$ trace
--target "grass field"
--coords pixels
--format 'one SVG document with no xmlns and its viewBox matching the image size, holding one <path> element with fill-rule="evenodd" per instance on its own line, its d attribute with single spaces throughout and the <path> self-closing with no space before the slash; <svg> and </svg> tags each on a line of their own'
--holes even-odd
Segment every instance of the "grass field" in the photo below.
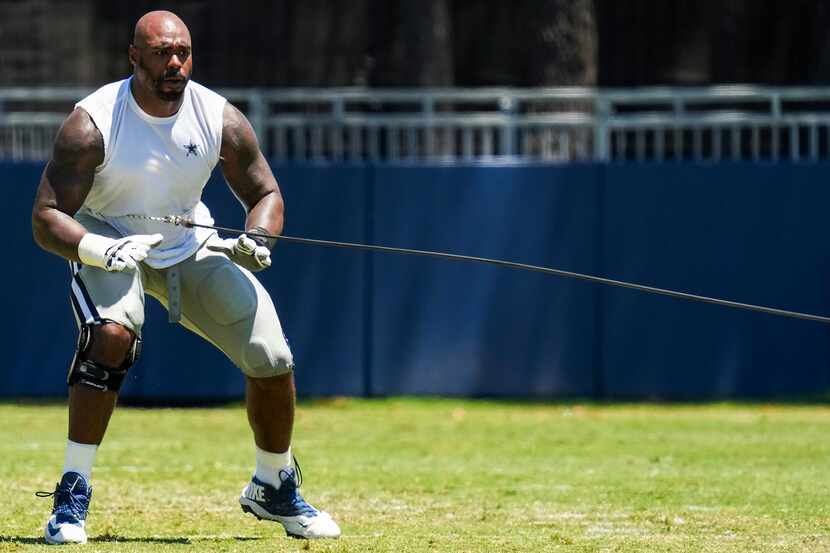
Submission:
<svg viewBox="0 0 830 553">
<path fill-rule="evenodd" d="M 415 399 L 371 400 L 344 399 L 300 404 L 294 445 L 305 475 L 304 494 L 312 503 L 333 513 L 345 533 L 339 541 L 305 542 L 287 539 L 279 527 L 244 516 L 235 501 L 253 466 L 251 439 L 242 406 L 199 409 L 118 409 L 93 472 L 94 493 L 88 521 L 90 544 L 72 548 L 85 551 L 199 551 L 440 552 L 627 551 L 660 552 L 830 551 L 830 407 L 795 405 L 587 405 Z M 0 552 L 46 550 L 40 535 L 52 501 L 34 497 L 35 490 L 53 490 L 62 463 L 66 421 L 65 407 L 55 404 L 0 405 L 0 474 L 3 484 Z"/>
</svg>

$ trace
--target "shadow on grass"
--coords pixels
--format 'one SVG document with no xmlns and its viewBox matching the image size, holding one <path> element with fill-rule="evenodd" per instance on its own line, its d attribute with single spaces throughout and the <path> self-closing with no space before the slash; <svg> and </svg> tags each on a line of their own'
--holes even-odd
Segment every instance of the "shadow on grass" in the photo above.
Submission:
<svg viewBox="0 0 830 553">
<path fill-rule="evenodd" d="M 14 536 L 0 535 L 0 543 L 32 544 L 45 544 L 44 538 L 40 537 L 35 538 L 35 537 Z"/>
<path fill-rule="evenodd" d="M 88 542 L 93 543 L 145 543 L 168 544 L 193 545 L 208 541 L 218 541 L 231 540 L 239 542 L 259 540 L 263 538 L 250 536 L 206 537 L 160 537 L 156 536 L 138 537 L 130 537 L 106 534 L 89 538 Z M 41 537 L 0 535 L 0 543 L 31 544 L 46 544 L 45 540 Z"/>
<path fill-rule="evenodd" d="M 263 538 L 250 536 L 218 536 L 172 537 L 145 536 L 131 537 L 106 534 L 104 535 L 96 536 L 89 539 L 90 542 L 103 543 L 149 543 L 170 544 L 193 545 L 208 541 L 220 541 L 231 540 L 239 542 L 246 541 L 255 541 Z"/>
</svg>

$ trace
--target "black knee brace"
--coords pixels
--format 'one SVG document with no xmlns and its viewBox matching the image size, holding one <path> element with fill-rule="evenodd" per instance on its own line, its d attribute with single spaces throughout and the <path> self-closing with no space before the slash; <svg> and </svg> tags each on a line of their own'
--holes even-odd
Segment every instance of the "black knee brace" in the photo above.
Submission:
<svg viewBox="0 0 830 553">
<path fill-rule="evenodd" d="M 135 337 L 124 361 L 119 368 L 106 367 L 86 358 L 86 353 L 92 345 L 94 324 L 90 325 L 86 324 L 81 325 L 76 351 L 69 369 L 67 380 L 67 385 L 72 385 L 78 383 L 86 385 L 102 391 L 111 391 L 118 392 L 129 369 L 139 357 L 141 349 L 141 338 Z M 96 324 L 103 324 L 111 321 L 101 321 Z"/>
</svg>

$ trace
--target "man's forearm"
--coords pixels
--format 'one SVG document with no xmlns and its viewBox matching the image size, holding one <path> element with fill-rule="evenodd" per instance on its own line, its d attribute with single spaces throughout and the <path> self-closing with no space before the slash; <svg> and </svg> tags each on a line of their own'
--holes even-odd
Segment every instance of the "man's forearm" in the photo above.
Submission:
<svg viewBox="0 0 830 553">
<path fill-rule="evenodd" d="M 40 208 L 33 211 L 32 220 L 33 237 L 36 243 L 43 249 L 72 261 L 80 261 L 78 254 L 78 244 L 87 231 L 83 226 L 70 216 L 54 208 Z"/>
<path fill-rule="evenodd" d="M 257 203 L 249 212 L 246 220 L 245 229 L 250 230 L 259 229 L 270 235 L 278 235 L 282 232 L 284 220 L 284 204 L 281 193 L 274 191 L 261 198 Z M 269 247 L 274 245 L 269 242 Z"/>
</svg>

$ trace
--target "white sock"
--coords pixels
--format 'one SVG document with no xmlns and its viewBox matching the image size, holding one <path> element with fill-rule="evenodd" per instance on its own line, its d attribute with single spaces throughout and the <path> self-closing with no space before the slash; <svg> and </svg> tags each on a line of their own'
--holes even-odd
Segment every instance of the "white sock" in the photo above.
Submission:
<svg viewBox="0 0 830 553">
<path fill-rule="evenodd" d="M 282 453 L 267 452 L 256 446 L 256 467 L 254 476 L 261 481 L 277 488 L 281 486 L 281 481 L 279 477 L 279 472 L 292 464 L 291 448 Z"/>
<path fill-rule="evenodd" d="M 74 472 L 81 474 L 88 482 L 91 477 L 91 471 L 97 451 L 99 445 L 91 444 L 83 444 L 68 440 L 65 456 L 65 461 L 63 469 L 63 473 Z"/>
</svg>

